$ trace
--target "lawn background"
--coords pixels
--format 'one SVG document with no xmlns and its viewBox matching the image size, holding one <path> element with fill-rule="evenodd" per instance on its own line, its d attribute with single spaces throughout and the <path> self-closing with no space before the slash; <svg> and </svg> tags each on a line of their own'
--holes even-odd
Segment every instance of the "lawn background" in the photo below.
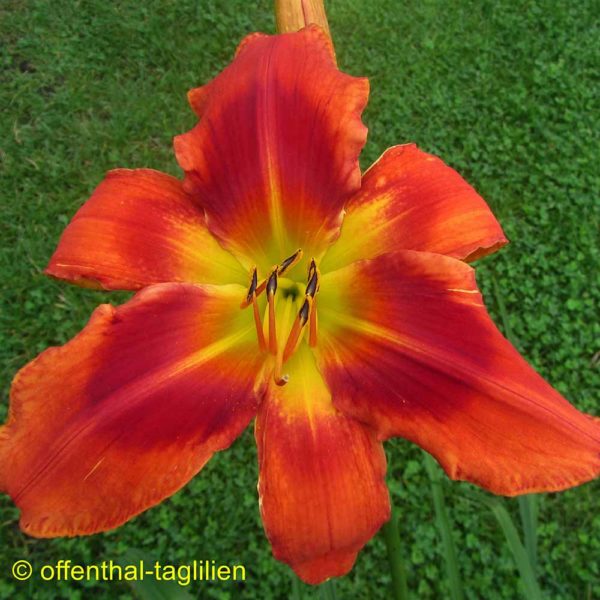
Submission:
<svg viewBox="0 0 600 600">
<path fill-rule="evenodd" d="M 599 414 L 600 202 L 598 72 L 598 4 L 594 1 L 455 1 L 331 0 L 327 6 L 340 66 L 351 74 L 369 76 L 372 93 L 365 119 L 371 133 L 361 161 L 365 168 L 389 145 L 413 141 L 458 169 L 492 205 L 512 244 L 478 264 L 478 279 L 492 313 L 499 317 L 491 286 L 494 278 L 505 301 L 518 346 L 531 363 L 578 407 Z M 195 118 L 186 103 L 185 91 L 212 78 L 230 60 L 238 41 L 250 31 L 275 31 L 270 1 L 43 1 L 3 0 L 0 6 L 0 98 L 1 104 L 0 173 L 0 350 L 1 418 L 5 414 L 9 384 L 15 371 L 49 345 L 63 344 L 83 326 L 97 303 L 123 301 L 127 295 L 81 290 L 40 275 L 65 225 L 109 169 L 116 167 L 151 167 L 179 175 L 170 145 L 173 136 L 194 126 Z M 81 539 L 35 540 L 18 532 L 16 511 L 7 496 L 0 497 L 0 598 L 46 598 L 129 597 L 129 589 L 122 583 L 16 583 L 9 574 L 13 561 L 26 558 L 37 568 L 64 558 L 83 565 L 120 557 L 129 546 L 144 549 L 153 559 L 180 565 L 204 557 L 247 566 L 247 584 L 205 584 L 192 590 L 200 598 L 288 598 L 292 579 L 289 569 L 273 559 L 259 519 L 256 490 L 257 466 L 250 429 L 229 450 L 216 456 L 196 479 L 174 497 L 113 532 Z M 540 584 L 550 598 L 600 598 L 600 481 L 541 499 L 539 534 Z M 419 598 L 444 598 L 448 595 L 427 477 L 419 449 L 400 439 L 387 444 L 390 489 L 398 509 L 411 586 Z M 511 557 L 491 513 L 465 500 L 467 484 L 447 483 L 445 490 L 454 523 L 461 571 L 469 598 L 517 598 L 521 590 Z M 386 598 L 389 580 L 384 545 L 378 537 L 363 549 L 351 574 L 336 583 L 339 598 Z M 507 502 L 516 516 L 516 501 Z"/>
</svg>

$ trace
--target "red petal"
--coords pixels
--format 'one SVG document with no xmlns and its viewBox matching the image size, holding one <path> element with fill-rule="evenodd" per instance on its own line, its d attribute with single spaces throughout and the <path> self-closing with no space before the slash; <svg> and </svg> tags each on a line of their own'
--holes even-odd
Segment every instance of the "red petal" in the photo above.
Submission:
<svg viewBox="0 0 600 600">
<path fill-rule="evenodd" d="M 113 528 L 171 495 L 199 471 L 215 451 L 228 447 L 256 413 L 257 399 L 252 387 L 260 364 L 250 315 L 238 309 L 241 286 L 204 287 L 187 284 L 164 284 L 147 288 L 122 307 L 100 306 L 82 332 L 64 346 L 46 350 L 18 373 L 12 385 L 9 421 L 0 430 L 0 488 L 9 493 L 22 512 L 21 527 L 29 534 L 41 537 L 87 534 Z"/>
<path fill-rule="evenodd" d="M 366 138 L 366 129 L 359 118 L 368 96 L 368 81 L 343 74 L 335 67 L 329 39 L 318 27 L 312 26 L 295 33 L 270 36 L 255 34 L 243 41 L 232 64 L 206 86 L 190 93 L 190 102 L 203 119 L 193 130 L 175 139 L 175 149 L 179 163 L 186 173 L 185 189 L 196 197 L 206 211 L 209 229 L 230 249 L 264 271 L 301 246 L 309 257 L 321 254 L 330 239 L 337 235 L 345 201 L 361 186 L 358 156 Z"/>
<path fill-rule="evenodd" d="M 328 252 L 321 267 L 323 271 L 332 270 L 360 259 L 372 258 L 380 254 L 401 249 L 428 251 L 442 254 L 469 261 L 491 253 L 507 243 L 503 231 L 486 203 L 460 175 L 436 157 L 421 151 L 413 144 L 389 148 L 364 175 L 361 190 L 350 200 L 340 238 Z"/>
<path fill-rule="evenodd" d="M 560 490 L 590 480 L 600 473 L 600 423 L 575 409 L 523 360 L 507 340 L 499 333 L 485 310 L 471 267 L 457 260 L 428 253 L 401 251 L 347 267 L 322 277 L 319 305 L 320 328 L 319 337 L 320 366 L 333 395 L 335 405 L 349 415 L 375 427 L 382 438 L 397 435 L 413 441 L 435 456 L 451 478 L 470 481 L 501 495 Z"/>
<path fill-rule="evenodd" d="M 286 367 L 290 374 L 290 381 L 284 388 L 272 386 L 260 407 L 256 423 L 256 434 L 260 469 L 259 490 L 261 511 L 266 532 L 272 544 L 275 557 L 289 564 L 306 583 L 317 584 L 331 577 L 345 575 L 352 567 L 358 552 L 389 517 L 389 498 L 384 480 L 386 464 L 384 452 L 370 429 L 341 414 L 332 406 L 330 394 L 316 368 L 310 351 L 303 344 Z"/>
<path fill-rule="evenodd" d="M 247 273 L 231 254 L 222 249 L 206 228 L 202 212 L 184 191 L 180 181 L 168 175 L 148 169 L 131 170 L 119 169 L 110 172 L 91 197 L 79 210 L 65 231 L 46 271 L 50 275 L 82 285 L 112 289 L 137 289 L 153 283 L 181 281 L 207 283 L 245 282 Z"/>
</svg>

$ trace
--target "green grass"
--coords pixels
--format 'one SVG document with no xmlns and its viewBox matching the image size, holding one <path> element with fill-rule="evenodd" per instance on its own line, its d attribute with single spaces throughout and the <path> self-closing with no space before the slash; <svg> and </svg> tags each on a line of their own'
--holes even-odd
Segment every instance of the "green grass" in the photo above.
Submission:
<svg viewBox="0 0 600 600">
<path fill-rule="evenodd" d="M 478 265 L 478 279 L 497 318 L 491 277 L 498 282 L 519 348 L 535 367 L 579 408 L 600 414 L 599 324 L 600 210 L 597 2 L 589 1 L 423 1 L 371 0 L 368 12 L 364 0 L 330 0 L 328 13 L 341 67 L 353 74 L 370 76 L 372 92 L 365 118 L 371 133 L 362 161 L 365 167 L 389 145 L 412 140 L 456 167 L 489 201 L 513 243 Z M 47 346 L 64 343 L 82 327 L 95 305 L 127 297 L 78 289 L 45 278 L 40 274 L 70 218 L 109 168 L 147 166 L 179 174 L 171 149 L 171 138 L 195 124 L 184 92 L 214 76 L 230 59 L 238 41 L 251 30 L 274 31 L 270 0 L 116 2 L 5 0 L 0 7 L 0 103 L 4 107 L 0 139 L 1 182 L 0 259 L 0 382 L 3 416 L 10 382 L 15 371 Z M 15 582 L 8 572 L 13 561 L 27 557 L 36 567 L 62 558 L 85 564 L 118 557 L 133 546 L 164 562 L 181 563 L 203 557 L 246 564 L 249 579 L 243 587 L 210 584 L 192 591 L 201 598 L 288 598 L 293 583 L 288 568 L 273 560 L 258 516 L 256 452 L 249 430 L 230 450 L 217 456 L 182 492 L 119 529 L 106 534 L 70 540 L 34 540 L 19 533 L 16 512 L 7 496 L 0 498 L 0 597 L 71 598 L 129 596 L 124 584 Z M 541 498 L 539 510 L 539 580 L 548 597 L 567 600 L 600 597 L 600 486 L 598 481 L 574 490 Z M 448 597 L 427 476 L 417 448 L 399 439 L 387 444 L 390 488 L 398 510 L 410 587 L 420 599 Z M 516 598 L 520 592 L 518 575 L 493 514 L 464 499 L 465 484 L 446 484 L 444 492 L 452 517 L 460 571 L 468 599 Z M 384 542 L 379 537 L 368 544 L 350 575 L 336 583 L 338 598 L 387 598 L 389 579 Z M 516 518 L 517 502 L 506 503 Z"/>
</svg>

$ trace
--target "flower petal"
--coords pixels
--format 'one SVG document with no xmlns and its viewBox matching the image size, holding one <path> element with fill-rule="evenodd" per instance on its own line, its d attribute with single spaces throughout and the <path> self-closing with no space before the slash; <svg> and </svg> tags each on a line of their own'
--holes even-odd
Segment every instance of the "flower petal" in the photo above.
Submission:
<svg viewBox="0 0 600 600">
<path fill-rule="evenodd" d="M 46 270 L 47 274 L 81 285 L 109 289 L 137 289 L 154 283 L 169 282 L 230 283 L 234 282 L 245 283 L 247 272 L 230 253 L 221 248 L 205 226 L 203 213 L 183 190 L 181 182 L 174 177 L 148 169 L 129 170 L 119 169 L 110 172 L 88 200 L 79 210 L 64 232 Z"/>
<path fill-rule="evenodd" d="M 46 350 L 17 374 L 12 387 L 9 420 L 0 430 L 0 488 L 10 494 L 21 511 L 21 527 L 25 532 L 40 537 L 88 534 L 116 527 L 177 491 L 193 477 L 216 451 L 226 448 L 244 429 L 256 412 L 258 391 L 253 389 L 260 362 L 250 315 L 238 309 L 241 286 L 216 287 L 174 283 L 148 287 L 118 309 L 106 304 L 97 308 L 86 328 L 66 345 Z"/>
<path fill-rule="evenodd" d="M 284 388 L 271 385 L 259 410 L 255 432 L 258 449 L 260 475 L 259 480 L 260 507 L 266 532 L 272 544 L 275 557 L 289 564 L 306 583 L 317 584 L 330 577 L 343 575 L 351 569 L 359 551 L 389 517 L 389 498 L 384 480 L 386 465 L 383 449 L 371 429 L 340 413 L 332 406 L 330 394 L 315 366 L 314 359 L 306 344 L 302 345 L 289 363 L 290 381 Z"/>
<path fill-rule="evenodd" d="M 327 253 L 321 266 L 323 272 L 344 266 L 356 260 L 376 257 L 380 254 L 403 249 L 435 252 L 468 261 L 474 260 L 491 253 L 507 243 L 502 230 L 487 204 L 459 174 L 438 158 L 420 150 L 413 144 L 390 147 L 364 175 L 361 190 L 350 200 L 339 239 Z"/>
<path fill-rule="evenodd" d="M 600 422 L 578 411 L 536 373 L 498 331 L 486 311 L 471 268 L 463 262 L 439 255 L 409 251 L 401 251 L 360 262 L 322 277 L 319 304 L 319 363 L 338 409 L 376 428 L 381 438 L 400 435 L 416 443 L 435 456 L 451 478 L 471 481 L 496 493 L 507 495 L 565 489 L 592 479 L 600 473 Z"/>
<path fill-rule="evenodd" d="M 209 229 L 248 266 L 256 264 L 265 271 L 301 246 L 308 256 L 320 256 L 331 239 L 337 235 L 345 202 L 360 186 L 359 153 L 366 139 L 366 129 L 359 118 L 368 98 L 368 81 L 343 74 L 336 68 L 327 34 L 314 25 L 295 33 L 270 36 L 255 33 L 243 41 L 232 64 L 207 85 L 191 92 L 189 97 L 194 110 L 202 116 L 201 122 L 191 131 L 175 138 L 175 150 L 179 163 L 186 173 L 185 188 L 205 209 Z"/>
</svg>

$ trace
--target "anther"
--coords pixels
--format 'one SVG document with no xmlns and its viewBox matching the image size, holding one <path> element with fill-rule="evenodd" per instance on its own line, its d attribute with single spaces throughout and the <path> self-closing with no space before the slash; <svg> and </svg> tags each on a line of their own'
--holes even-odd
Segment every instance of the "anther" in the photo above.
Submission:
<svg viewBox="0 0 600 600">
<path fill-rule="evenodd" d="M 309 280 L 306 289 L 306 295 L 314 298 L 315 295 L 318 289 L 318 273 L 317 269 L 312 270 L 312 275 Z"/>
<path fill-rule="evenodd" d="M 317 345 L 317 328 L 318 324 L 317 317 L 317 303 L 316 294 L 319 290 L 319 271 L 313 258 L 310 263 L 308 274 L 308 282 L 306 292 L 307 297 L 310 296 L 313 300 L 312 310 L 310 312 L 309 339 L 309 346 L 314 347 Z"/>
<path fill-rule="evenodd" d="M 253 267 L 251 278 L 251 281 L 247 295 L 246 300 L 247 306 L 251 303 L 256 291 L 257 285 L 257 268 Z"/>
<path fill-rule="evenodd" d="M 281 276 L 291 269 L 295 265 L 299 262 L 303 255 L 303 251 L 299 248 L 296 252 L 281 262 L 278 266 L 274 267 L 269 277 L 265 279 L 259 284 L 257 278 L 256 267 L 253 268 L 252 279 L 246 298 L 240 304 L 241 309 L 247 308 L 252 302 L 253 293 L 257 297 L 261 295 L 269 285 L 274 286 L 273 293 L 277 290 L 277 276 Z"/>
<path fill-rule="evenodd" d="M 253 302 L 253 298 L 261 293 L 257 290 L 257 268 L 253 267 L 251 272 L 249 288 L 246 296 L 240 304 L 240 308 L 243 309 L 247 308 Z"/>
<path fill-rule="evenodd" d="M 298 314 L 298 318 L 300 322 L 301 326 L 304 326 L 308 320 L 310 312 L 311 303 L 308 297 L 307 297 L 304 302 Z"/>
<path fill-rule="evenodd" d="M 257 290 L 257 268 L 253 267 L 251 274 L 251 279 L 249 289 L 245 300 L 241 305 L 242 309 L 252 304 L 253 306 L 253 314 L 257 335 L 258 342 L 260 351 L 263 352 L 266 350 L 266 343 L 257 300 L 256 288 Z"/>
<path fill-rule="evenodd" d="M 298 345 L 304 327 L 308 321 L 311 314 L 311 310 L 313 301 L 312 297 L 307 295 L 303 304 L 294 322 L 286 343 L 283 353 L 282 362 L 285 363 L 294 353 Z"/>
<path fill-rule="evenodd" d="M 303 253 L 302 249 L 299 248 L 296 252 L 281 262 L 277 270 L 277 274 L 280 276 L 292 268 L 302 257 Z"/>
<path fill-rule="evenodd" d="M 266 286 L 267 294 L 273 294 L 277 291 L 278 283 L 278 268 L 274 267 L 269 277 L 268 277 Z"/>
<path fill-rule="evenodd" d="M 313 272 L 317 270 L 316 266 L 316 262 L 314 258 L 312 258 L 309 264 L 307 280 L 310 281 L 310 280 L 312 276 Z"/>
<path fill-rule="evenodd" d="M 277 290 L 277 272 L 278 268 L 274 267 L 267 281 L 266 288 L 268 304 L 269 318 L 269 351 L 273 354 L 277 354 L 277 338 L 276 329 L 275 306 L 274 296 Z"/>
</svg>

